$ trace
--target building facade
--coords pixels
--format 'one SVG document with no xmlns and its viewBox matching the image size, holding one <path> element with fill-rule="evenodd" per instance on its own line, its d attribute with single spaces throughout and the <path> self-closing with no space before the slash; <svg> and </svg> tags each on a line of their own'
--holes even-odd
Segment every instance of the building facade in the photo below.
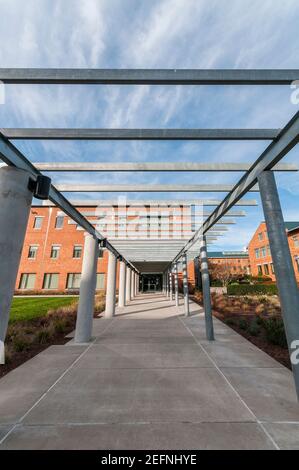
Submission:
<svg viewBox="0 0 299 470">
<path fill-rule="evenodd" d="M 209 252 L 208 254 L 210 271 L 213 277 L 213 270 L 215 273 L 217 276 L 217 267 L 225 276 L 225 272 L 230 276 L 242 276 L 251 274 L 249 257 L 247 251 L 222 251 L 218 252 Z"/>
<path fill-rule="evenodd" d="M 84 243 L 84 231 L 59 209 L 53 206 L 32 206 L 29 218 L 15 287 L 16 293 L 29 292 L 29 291 L 46 294 L 50 292 L 57 293 L 70 293 L 79 290 L 82 266 Z M 122 232 L 126 229 L 129 234 L 135 229 L 136 216 L 132 215 L 127 216 L 127 226 L 125 227 L 117 208 L 106 207 L 84 206 L 76 208 L 96 225 L 99 231 L 112 240 L 122 238 Z M 97 290 L 105 290 L 106 286 L 108 262 L 108 252 L 103 248 L 100 252 L 97 269 Z M 162 273 L 155 273 L 156 277 L 152 277 L 150 272 L 146 279 L 141 279 L 140 287 L 144 286 L 145 290 L 162 286 Z M 183 228 L 175 223 L 175 213 L 173 219 L 173 225 L 170 229 L 171 234 L 176 234 L 176 230 L 184 231 L 188 230 L 188 237 L 191 229 L 191 222 L 183 223 Z M 140 237 L 144 237 L 150 215 L 137 216 L 141 226 Z M 190 286 L 194 285 L 194 261 L 188 263 L 188 281 Z M 151 229 L 155 237 L 163 223 L 158 220 Z M 179 272 L 180 284 L 182 276 Z M 118 287 L 118 274 L 117 276 L 117 289 Z"/>
<path fill-rule="evenodd" d="M 271 278 L 274 282 L 276 278 L 269 244 L 267 231 L 265 222 L 261 222 L 254 234 L 248 246 L 248 251 L 252 276 L 265 276 Z M 299 284 L 299 222 L 285 222 L 285 227 L 296 278 L 296 279 Z"/>
</svg>

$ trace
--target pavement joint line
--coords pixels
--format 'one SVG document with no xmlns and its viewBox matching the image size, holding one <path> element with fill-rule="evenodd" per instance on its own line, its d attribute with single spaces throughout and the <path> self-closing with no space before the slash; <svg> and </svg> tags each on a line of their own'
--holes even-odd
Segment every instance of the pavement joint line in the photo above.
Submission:
<svg viewBox="0 0 299 470">
<path fill-rule="evenodd" d="M 36 407 L 59 382 L 74 366 L 87 352 L 92 347 L 96 340 L 99 337 L 114 323 L 115 319 L 112 320 L 103 330 L 98 337 L 96 337 L 87 347 L 72 363 L 44 393 L 40 397 L 25 413 L 19 420 L 18 422 L 14 424 L 10 430 L 6 433 L 0 441 L 0 445 L 2 445 L 9 435 L 15 430 L 18 425 L 21 425 L 26 416 Z"/>
<path fill-rule="evenodd" d="M 242 403 L 252 415 L 255 419 L 258 424 L 272 443 L 275 446 L 276 450 L 280 450 L 279 446 L 278 445 L 274 439 L 269 433 L 264 426 L 262 422 L 257 417 L 254 413 L 242 398 L 238 392 L 224 374 L 213 359 L 205 349 L 204 347 L 198 340 L 193 333 L 191 329 L 187 326 L 183 320 L 179 317 L 180 321 L 189 332 L 195 340 L 199 347 L 204 351 L 207 356 L 212 362 L 214 366 L 219 373 L 224 379 L 229 386 L 233 391 Z"/>
<path fill-rule="evenodd" d="M 105 422 L 79 422 L 57 423 L 50 423 L 46 424 L 36 423 L 25 424 L 21 423 L 16 424 L 15 427 L 29 427 L 33 428 L 40 427 L 50 427 L 79 426 L 98 426 L 137 425 L 147 425 L 170 424 L 188 424 L 192 425 L 205 424 L 213 425 L 214 424 L 245 424 L 254 425 L 258 423 L 250 421 L 195 421 L 179 420 L 177 421 L 165 420 L 162 421 L 127 421 L 121 422 L 117 421 Z"/>
</svg>

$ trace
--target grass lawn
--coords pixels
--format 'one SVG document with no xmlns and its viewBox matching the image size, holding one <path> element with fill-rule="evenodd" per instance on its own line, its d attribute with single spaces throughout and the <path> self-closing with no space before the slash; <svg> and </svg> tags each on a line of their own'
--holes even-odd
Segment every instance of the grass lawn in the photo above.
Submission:
<svg viewBox="0 0 299 470">
<path fill-rule="evenodd" d="M 14 298 L 13 301 L 10 314 L 10 323 L 13 323 L 19 321 L 29 320 L 40 317 L 46 314 L 49 310 L 69 305 L 78 300 L 77 297 L 68 297 L 52 297 L 36 298 L 38 297 L 30 298 Z"/>
</svg>

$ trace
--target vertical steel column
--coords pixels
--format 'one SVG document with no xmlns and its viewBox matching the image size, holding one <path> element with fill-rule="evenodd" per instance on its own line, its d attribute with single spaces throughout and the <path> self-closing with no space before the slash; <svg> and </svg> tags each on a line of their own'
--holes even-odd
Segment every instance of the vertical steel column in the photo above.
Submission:
<svg viewBox="0 0 299 470">
<path fill-rule="evenodd" d="M 292 360 L 292 353 L 298 348 L 299 336 L 299 293 L 297 285 L 284 222 L 274 175 L 272 171 L 265 171 L 258 176 L 258 181 L 268 235 L 269 242 L 280 300 L 282 314 L 292 366 L 297 395 L 299 400 L 299 364 Z"/>
<path fill-rule="evenodd" d="M 135 296 L 135 273 L 132 269 L 131 271 L 131 300 L 133 300 Z"/>
<path fill-rule="evenodd" d="M 116 292 L 116 277 L 117 263 L 117 259 L 115 255 L 111 252 L 109 251 L 107 280 L 106 297 L 105 318 L 112 318 L 115 314 Z"/>
<path fill-rule="evenodd" d="M 175 271 L 174 269 L 175 285 L 175 305 L 178 306 L 179 306 L 179 299 L 178 282 L 178 262 L 175 262 L 174 265 Z"/>
<path fill-rule="evenodd" d="M 124 261 L 120 261 L 119 278 L 119 289 L 118 306 L 120 307 L 124 307 L 126 303 L 126 298 L 125 300 L 126 292 L 126 266 Z"/>
<path fill-rule="evenodd" d="M 85 343 L 90 341 L 92 337 L 92 327 L 94 311 L 97 266 L 99 253 L 98 241 L 91 235 L 85 232 L 84 252 L 83 256 L 82 271 L 80 285 L 80 293 L 74 341 L 76 343 Z"/>
<path fill-rule="evenodd" d="M 200 242 L 200 250 L 201 272 L 202 282 L 203 300 L 205 319 L 206 336 L 209 341 L 214 340 L 214 333 L 212 312 L 210 290 L 210 281 L 209 276 L 208 263 L 206 243 L 206 238 L 207 237 L 203 236 Z"/>
<path fill-rule="evenodd" d="M 182 267 L 183 265 L 183 283 L 184 299 L 185 315 L 186 317 L 189 316 L 190 312 L 189 307 L 189 296 L 188 281 L 187 262 L 187 255 L 186 252 L 183 256 Z"/>
<path fill-rule="evenodd" d="M 130 301 L 131 299 L 131 270 L 129 266 L 127 266 L 126 269 L 126 303 Z"/>
<path fill-rule="evenodd" d="M 169 274 L 167 270 L 165 273 L 165 294 L 167 298 L 169 294 Z"/>
<path fill-rule="evenodd" d="M 32 199 L 32 194 L 28 187 L 30 176 L 26 171 L 17 169 L 12 167 L 5 167 L 0 170 L 0 252 L 1 256 L 0 267 L 0 340 L 4 342 L 6 335 L 11 304 L 13 297 L 15 286 L 26 230 Z"/>
</svg>

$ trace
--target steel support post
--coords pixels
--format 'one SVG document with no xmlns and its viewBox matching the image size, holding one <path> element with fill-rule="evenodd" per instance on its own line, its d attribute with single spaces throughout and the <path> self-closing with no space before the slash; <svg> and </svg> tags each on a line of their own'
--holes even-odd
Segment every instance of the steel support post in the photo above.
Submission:
<svg viewBox="0 0 299 470">
<path fill-rule="evenodd" d="M 169 294 L 169 274 L 167 270 L 164 274 L 165 278 L 165 294 L 167 298 Z"/>
<path fill-rule="evenodd" d="M 85 233 L 84 251 L 80 287 L 80 292 L 78 309 L 74 341 L 76 343 L 85 343 L 90 341 L 92 337 L 92 328 L 94 312 L 95 295 L 96 283 L 97 265 L 99 253 L 98 242 L 91 234 Z"/>
<path fill-rule="evenodd" d="M 23 170 L 19 170 L 11 166 L 0 169 L 0 251 L 1 255 L 0 270 L 0 340 L 4 342 L 6 335 L 11 304 L 13 297 L 18 270 L 32 199 L 32 193 L 28 188 L 30 174 Z"/>
<path fill-rule="evenodd" d="M 174 268 L 175 287 L 175 305 L 178 306 L 179 306 L 179 299 L 178 282 L 178 262 L 175 262 L 174 265 L 175 270 Z"/>
<path fill-rule="evenodd" d="M 202 282 L 203 302 L 204 308 L 205 318 L 206 338 L 210 341 L 214 340 L 214 332 L 212 312 L 211 302 L 210 287 L 210 282 L 208 266 L 208 262 L 206 242 L 206 238 L 207 237 L 203 236 L 200 241 L 200 250 L 201 272 Z"/>
<path fill-rule="evenodd" d="M 131 299 L 133 300 L 135 296 L 135 273 L 132 269 L 131 271 Z"/>
<path fill-rule="evenodd" d="M 124 307 L 126 304 L 126 298 L 125 300 L 126 294 L 126 266 L 124 261 L 120 261 L 119 276 L 119 287 L 118 306 L 120 307 Z"/>
<path fill-rule="evenodd" d="M 185 253 L 182 258 L 183 258 L 182 264 L 183 266 L 183 283 L 184 299 L 185 315 L 186 317 L 189 316 L 190 312 L 189 307 L 189 294 L 188 281 L 187 262 L 187 254 Z"/>
<path fill-rule="evenodd" d="M 173 279 L 172 266 L 169 272 L 169 283 L 170 287 L 169 294 L 170 300 L 174 300 L 173 293 Z"/>
<path fill-rule="evenodd" d="M 116 277 L 117 263 L 117 259 L 115 255 L 111 252 L 109 252 L 108 263 L 107 283 L 106 296 L 105 318 L 110 318 L 115 315 L 116 293 Z"/>
<path fill-rule="evenodd" d="M 299 343 L 299 293 L 297 285 L 284 222 L 277 189 L 274 174 L 270 171 L 264 171 L 259 175 L 258 180 L 270 247 L 279 295 L 283 320 L 291 359 L 293 373 L 298 400 L 299 400 L 299 362 L 292 360 L 292 354 L 298 349 Z"/>
<path fill-rule="evenodd" d="M 129 266 L 127 266 L 126 269 L 126 305 L 131 299 L 131 270 Z"/>
</svg>

